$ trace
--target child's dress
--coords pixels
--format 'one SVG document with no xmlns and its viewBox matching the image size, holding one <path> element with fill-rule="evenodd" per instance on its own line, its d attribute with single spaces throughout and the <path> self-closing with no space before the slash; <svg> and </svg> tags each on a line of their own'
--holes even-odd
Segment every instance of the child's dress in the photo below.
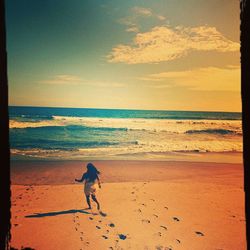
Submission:
<svg viewBox="0 0 250 250">
<path fill-rule="evenodd" d="M 84 191 L 85 195 L 95 195 L 95 193 L 96 193 L 98 189 L 98 185 L 97 185 L 96 181 L 89 181 L 89 179 L 87 179 L 85 180 Z"/>
</svg>

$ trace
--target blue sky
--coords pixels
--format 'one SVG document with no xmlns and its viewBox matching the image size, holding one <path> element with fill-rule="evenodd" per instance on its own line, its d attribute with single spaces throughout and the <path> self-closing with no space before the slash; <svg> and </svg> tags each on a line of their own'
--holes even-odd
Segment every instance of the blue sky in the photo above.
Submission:
<svg viewBox="0 0 250 250">
<path fill-rule="evenodd" d="M 9 99 L 10 105 L 110 108 L 185 110 L 208 110 L 241 111 L 240 96 L 239 12 L 239 2 L 232 0 L 214 0 L 210 1 L 196 0 L 177 1 L 169 0 L 141 1 L 75 0 L 71 1 L 10 0 L 6 2 L 9 91 Z"/>
</svg>

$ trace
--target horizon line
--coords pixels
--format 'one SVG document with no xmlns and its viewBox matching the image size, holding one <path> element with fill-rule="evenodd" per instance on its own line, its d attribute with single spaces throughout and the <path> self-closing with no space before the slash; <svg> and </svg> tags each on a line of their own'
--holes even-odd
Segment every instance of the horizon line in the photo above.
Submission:
<svg viewBox="0 0 250 250">
<path fill-rule="evenodd" d="M 8 105 L 8 107 L 18 107 L 43 108 L 66 108 L 71 109 L 69 108 L 82 109 L 93 109 L 110 110 L 123 110 L 140 111 L 170 111 L 177 112 L 175 111 L 192 112 L 211 112 L 228 113 L 241 113 L 242 115 L 242 111 L 223 111 L 219 110 L 215 111 L 216 110 L 211 111 L 205 110 L 170 110 L 164 109 L 166 110 L 160 109 L 144 109 L 128 108 L 130 109 L 124 108 L 102 108 L 84 107 L 74 107 L 56 106 L 39 106 L 21 105 Z"/>
</svg>

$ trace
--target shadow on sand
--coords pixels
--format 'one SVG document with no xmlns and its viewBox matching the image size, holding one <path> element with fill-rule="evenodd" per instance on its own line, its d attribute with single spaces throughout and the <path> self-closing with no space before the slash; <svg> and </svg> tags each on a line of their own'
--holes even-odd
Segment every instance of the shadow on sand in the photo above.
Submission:
<svg viewBox="0 0 250 250">
<path fill-rule="evenodd" d="M 72 214 L 77 213 L 92 214 L 84 210 L 79 210 L 73 209 L 71 210 L 59 211 L 44 213 L 36 213 L 31 215 L 27 215 L 24 217 L 29 218 L 38 218 L 50 216 L 54 216 L 66 214 Z"/>
</svg>

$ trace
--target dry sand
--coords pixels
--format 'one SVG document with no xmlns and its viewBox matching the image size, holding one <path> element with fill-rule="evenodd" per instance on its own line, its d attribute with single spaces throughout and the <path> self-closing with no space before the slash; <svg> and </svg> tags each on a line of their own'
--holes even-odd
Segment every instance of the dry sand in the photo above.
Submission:
<svg viewBox="0 0 250 250">
<path fill-rule="evenodd" d="M 101 205 L 102 213 L 98 214 L 94 205 L 93 211 L 85 210 L 86 204 L 84 197 L 82 184 L 74 184 L 74 178 L 80 178 L 83 171 L 82 162 L 21 162 L 12 164 L 12 195 L 11 246 L 17 249 L 24 247 L 30 247 L 34 249 L 49 250 L 65 249 L 69 250 L 82 249 L 145 249 L 222 250 L 236 250 L 246 249 L 243 177 L 243 171 L 242 164 L 203 163 L 178 162 L 109 161 L 95 161 L 95 165 L 102 171 L 102 188 L 97 195 Z"/>
</svg>

